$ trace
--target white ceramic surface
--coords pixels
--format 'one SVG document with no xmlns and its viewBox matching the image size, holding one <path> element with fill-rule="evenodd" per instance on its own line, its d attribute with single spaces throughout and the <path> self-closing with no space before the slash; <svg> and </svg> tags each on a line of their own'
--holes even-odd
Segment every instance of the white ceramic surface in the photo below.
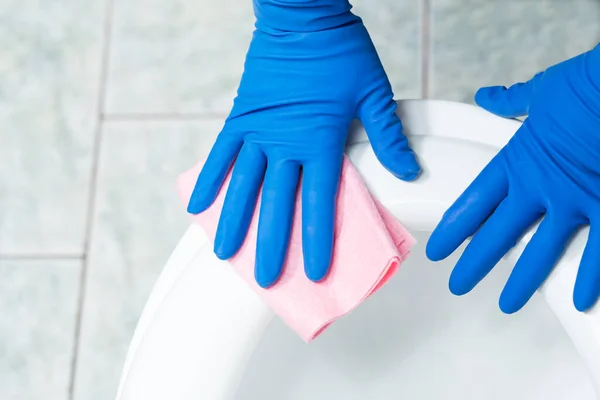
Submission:
<svg viewBox="0 0 600 400">
<path fill-rule="evenodd" d="M 506 275 L 532 234 L 527 234 L 501 265 L 471 294 L 457 299 L 448 293 L 446 282 L 455 258 L 433 265 L 423 257 L 427 234 L 419 234 L 420 243 L 393 281 L 351 315 L 337 322 L 316 341 L 307 346 L 275 318 L 270 311 L 226 264 L 216 259 L 202 231 L 193 225 L 179 243 L 158 281 L 138 325 L 127 358 L 118 395 L 118 400 L 191 399 L 378 399 L 399 398 L 422 399 L 597 399 L 593 384 L 600 388 L 600 320 L 595 309 L 587 314 L 577 313 L 571 302 L 572 285 L 586 235 L 580 232 L 543 288 L 523 311 L 510 317 L 499 313 L 496 302 Z M 426 172 L 414 184 L 396 180 L 379 165 L 361 129 L 355 129 L 349 141 L 348 154 L 371 190 L 411 231 L 431 231 L 443 212 L 518 128 L 520 123 L 498 118 L 474 107 L 439 101 L 400 101 L 399 112 Z"/>
</svg>

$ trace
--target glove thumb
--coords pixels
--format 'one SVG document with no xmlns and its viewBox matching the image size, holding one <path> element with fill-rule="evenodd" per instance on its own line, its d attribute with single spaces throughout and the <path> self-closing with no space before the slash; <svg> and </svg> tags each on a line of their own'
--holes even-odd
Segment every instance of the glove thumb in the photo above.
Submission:
<svg viewBox="0 0 600 400">
<path fill-rule="evenodd" d="M 499 116 L 507 118 L 512 118 L 528 115 L 530 105 L 537 86 L 543 78 L 543 72 L 536 74 L 531 80 L 524 83 L 517 83 L 508 88 L 501 86 L 486 87 L 479 89 L 475 95 L 475 102 L 481 107 Z"/>
<path fill-rule="evenodd" d="M 396 177 L 405 181 L 412 181 L 419 175 L 421 168 L 414 153 L 410 147 L 407 139 L 403 132 L 403 127 L 399 118 L 396 114 L 397 105 L 393 98 L 390 90 L 389 96 L 379 96 L 375 93 L 363 103 L 360 109 L 359 117 L 366 131 L 375 154 L 382 165 Z"/>
</svg>

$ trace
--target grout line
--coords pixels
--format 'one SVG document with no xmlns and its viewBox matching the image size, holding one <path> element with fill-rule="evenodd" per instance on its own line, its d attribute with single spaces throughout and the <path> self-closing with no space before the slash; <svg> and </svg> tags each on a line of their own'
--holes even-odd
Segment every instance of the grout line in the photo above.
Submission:
<svg viewBox="0 0 600 400">
<path fill-rule="evenodd" d="M 84 258 L 83 254 L 42 254 L 44 253 L 36 254 L 16 254 L 5 253 L 0 255 L 0 261 L 42 261 L 46 260 L 51 261 L 74 260 L 83 260 Z"/>
<path fill-rule="evenodd" d="M 180 120 L 187 121 L 199 120 L 218 119 L 226 119 L 228 115 L 224 113 L 180 113 L 175 112 L 171 113 L 108 113 L 101 116 L 102 120 L 107 122 L 114 121 L 171 121 L 176 121 Z"/>
<path fill-rule="evenodd" d="M 421 79 L 422 97 L 425 99 L 429 98 L 430 94 L 430 80 L 431 46 L 431 0 L 422 0 L 422 20 L 421 29 L 422 27 L 421 36 Z"/>
<path fill-rule="evenodd" d="M 99 82 L 99 89 L 96 107 L 97 107 L 97 124 L 94 133 L 94 144 L 88 196 L 86 223 L 86 229 L 84 239 L 84 249 L 82 266 L 80 274 L 79 291 L 77 302 L 77 311 L 75 323 L 74 338 L 74 342 L 72 351 L 71 368 L 69 380 L 68 399 L 73 400 L 75 392 L 75 382 L 77 371 L 83 309 L 86 293 L 86 282 L 93 221 L 99 166 L 100 153 L 102 140 L 102 116 L 107 87 L 107 81 L 112 33 L 112 20 L 114 13 L 115 0 L 106 0 L 106 5 L 103 28 L 103 45 L 102 49 Z"/>
</svg>

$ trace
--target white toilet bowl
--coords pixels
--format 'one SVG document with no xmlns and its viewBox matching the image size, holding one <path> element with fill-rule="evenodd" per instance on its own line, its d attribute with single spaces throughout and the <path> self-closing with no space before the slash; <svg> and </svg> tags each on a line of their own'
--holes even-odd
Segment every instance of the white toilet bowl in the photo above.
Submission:
<svg viewBox="0 0 600 400">
<path fill-rule="evenodd" d="M 541 290 L 521 312 L 511 316 L 500 313 L 496 303 L 508 273 L 532 235 L 528 233 L 505 259 L 470 295 L 454 297 L 447 290 L 448 275 L 458 256 L 434 265 L 425 258 L 424 248 L 427 237 L 449 205 L 518 129 L 520 122 L 498 118 L 476 107 L 446 101 L 399 101 L 399 113 L 425 171 L 418 181 L 409 184 L 393 178 L 377 161 L 360 126 L 352 130 L 347 152 L 371 191 L 420 241 L 393 280 L 351 314 L 337 321 L 313 343 L 307 345 L 277 319 L 229 266 L 212 255 L 212 248 L 200 228 L 191 226 L 173 252 L 147 303 L 128 352 L 117 400 L 171 400 L 399 399 L 509 399 L 580 400 L 597 399 L 600 388 L 600 318 L 597 308 L 585 314 L 577 312 L 572 303 L 573 284 L 587 236 L 587 229 L 578 234 Z"/>
</svg>

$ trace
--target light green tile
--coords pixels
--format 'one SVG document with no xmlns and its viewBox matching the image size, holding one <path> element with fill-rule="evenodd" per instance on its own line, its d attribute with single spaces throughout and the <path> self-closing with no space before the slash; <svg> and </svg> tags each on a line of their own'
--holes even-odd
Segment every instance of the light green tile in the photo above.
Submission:
<svg viewBox="0 0 600 400">
<path fill-rule="evenodd" d="M 244 58 L 252 35 L 254 19 L 251 0 L 224 0 L 217 3 L 207 0 L 123 0 L 116 3 L 106 111 L 110 114 L 147 113 L 227 113 L 235 96 L 243 68 Z M 363 17 L 378 49 L 398 97 L 417 97 L 420 93 L 419 68 L 419 46 L 420 0 L 377 0 L 378 7 L 370 7 L 368 0 L 358 0 L 354 2 L 356 13 Z"/>
<path fill-rule="evenodd" d="M 81 266 L 80 261 L 0 261 L 0 398 L 14 400 L 67 400 L 75 333 L 75 325 Z"/>
<path fill-rule="evenodd" d="M 65 0 L 58 2 L 38 0 L 2 0 L 0 6 L 0 254 L 82 254 L 92 156 L 93 135 L 97 124 L 97 103 L 99 87 L 106 0 Z"/>
<path fill-rule="evenodd" d="M 115 395 L 126 352 L 140 314 L 154 283 L 167 259 L 190 222 L 175 190 L 175 179 L 179 174 L 206 156 L 222 124 L 221 120 L 210 120 L 203 122 L 116 122 L 107 124 L 104 129 L 93 231 L 86 286 L 87 295 L 83 309 L 83 320 L 75 395 L 75 400 L 110 400 Z"/>
<path fill-rule="evenodd" d="M 600 3 L 596 0 L 538 0 L 534 1 L 446 0 L 432 0 L 432 18 L 433 40 L 432 44 L 431 97 L 470 102 L 476 90 L 481 86 L 494 85 L 507 85 L 531 78 L 534 74 L 552 65 L 590 49 L 600 40 Z"/>
</svg>

